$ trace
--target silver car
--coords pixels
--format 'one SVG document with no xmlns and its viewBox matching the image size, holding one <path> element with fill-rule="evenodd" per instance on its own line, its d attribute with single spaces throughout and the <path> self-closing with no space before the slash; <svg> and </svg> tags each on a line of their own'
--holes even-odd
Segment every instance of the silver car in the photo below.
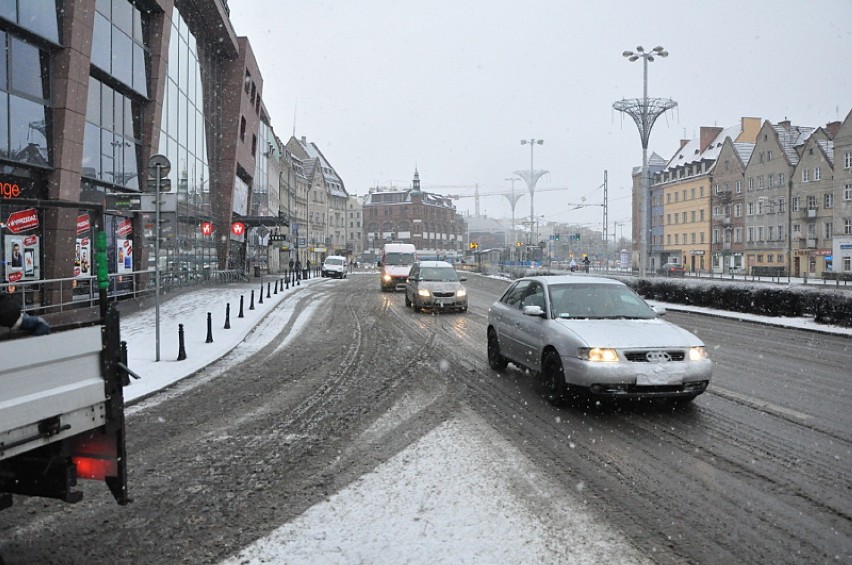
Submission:
<svg viewBox="0 0 852 565">
<path fill-rule="evenodd" d="M 666 311 L 661 308 L 653 309 L 625 284 L 609 278 L 559 276 L 555 277 L 529 277 L 516 280 L 490 309 L 487 333 L 487 354 L 491 369 L 504 370 L 509 362 L 538 373 L 551 403 L 557 404 L 568 398 L 583 394 L 616 397 L 658 397 L 691 400 L 706 390 L 714 369 L 702 341 L 692 333 L 659 318 Z"/>
<path fill-rule="evenodd" d="M 420 261 L 414 263 L 407 278 L 405 290 L 405 303 L 407 307 L 413 307 L 415 311 L 422 308 L 437 309 L 450 309 L 465 312 L 468 307 L 467 291 L 461 283 L 467 279 L 463 277 L 459 277 L 453 266 L 449 263 L 442 261 Z"/>
</svg>

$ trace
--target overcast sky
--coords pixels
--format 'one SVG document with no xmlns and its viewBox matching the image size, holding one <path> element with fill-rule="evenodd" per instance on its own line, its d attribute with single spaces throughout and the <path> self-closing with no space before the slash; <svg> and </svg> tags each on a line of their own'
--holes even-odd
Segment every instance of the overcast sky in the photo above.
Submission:
<svg viewBox="0 0 852 565">
<path fill-rule="evenodd" d="M 317 144 L 341 176 L 349 193 L 362 195 L 375 185 L 409 186 L 416 165 L 424 188 L 435 193 L 473 195 L 475 183 L 482 194 L 510 191 L 513 171 L 530 168 L 530 149 L 521 139 L 544 139 L 534 150 L 534 168 L 550 171 L 537 184 L 534 215 L 601 229 L 602 207 L 573 210 L 575 202 L 603 203 L 603 172 L 608 170 L 610 235 L 615 221 L 628 223 L 618 231 L 629 234 L 631 169 L 641 165 L 641 145 L 634 121 L 611 108 L 616 99 L 642 97 L 643 62 L 628 63 L 621 52 L 662 45 L 671 55 L 649 64 L 649 97 L 674 98 L 679 107 L 657 120 L 648 149 L 670 159 L 682 138 L 695 138 L 700 126 L 734 126 L 744 115 L 814 127 L 844 118 L 852 108 L 852 2 L 848 0 L 729 0 L 646 3 L 611 1 L 511 0 L 329 0 L 229 0 L 235 33 L 249 37 L 263 77 L 263 97 L 277 135 L 285 141 L 293 132 Z M 491 217 L 510 217 L 509 199 L 499 196 L 481 196 L 480 212 Z M 515 182 L 515 190 L 526 194 L 516 203 L 516 219 L 530 215 L 530 200 L 523 181 Z M 456 200 L 459 210 L 474 213 L 474 198 Z"/>
</svg>

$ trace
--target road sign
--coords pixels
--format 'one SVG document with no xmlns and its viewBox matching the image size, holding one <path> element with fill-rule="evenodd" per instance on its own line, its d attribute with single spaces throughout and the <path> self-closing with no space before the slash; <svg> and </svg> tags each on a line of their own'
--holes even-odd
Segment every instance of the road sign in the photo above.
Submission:
<svg viewBox="0 0 852 565">
<path fill-rule="evenodd" d="M 246 227 L 244 223 L 238 222 L 233 222 L 231 226 L 231 230 L 232 234 L 236 236 L 240 236 L 244 234 Z"/>
<path fill-rule="evenodd" d="M 106 194 L 106 208 L 111 211 L 141 211 L 142 199 L 140 194 Z"/>
<path fill-rule="evenodd" d="M 159 192 L 171 192 L 172 188 L 171 180 L 167 178 L 160 179 Z M 157 179 L 148 179 L 146 183 L 147 190 L 150 192 L 157 192 Z"/>
<path fill-rule="evenodd" d="M 158 154 L 151 157 L 148 161 L 148 166 L 149 176 L 156 179 L 159 173 L 160 178 L 166 177 L 169 173 L 171 169 L 171 164 L 168 158 L 163 155 Z"/>
<path fill-rule="evenodd" d="M 160 194 L 160 212 L 177 212 L 177 196 L 176 192 L 171 194 Z M 149 212 L 155 211 L 156 207 L 156 194 L 145 193 L 139 195 L 141 199 L 141 205 L 139 210 Z"/>
<path fill-rule="evenodd" d="M 208 236 L 212 235 L 214 228 L 212 223 L 206 221 L 201 223 L 201 231 L 202 235 L 207 236 Z"/>
</svg>

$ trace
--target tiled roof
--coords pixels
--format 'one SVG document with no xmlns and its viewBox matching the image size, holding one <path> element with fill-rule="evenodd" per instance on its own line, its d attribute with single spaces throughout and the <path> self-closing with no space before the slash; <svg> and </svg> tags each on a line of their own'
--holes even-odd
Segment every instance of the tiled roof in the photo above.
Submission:
<svg viewBox="0 0 852 565">
<path fill-rule="evenodd" d="M 787 158 L 790 164 L 794 165 L 798 164 L 799 156 L 795 148 L 805 142 L 816 129 L 812 127 L 792 126 L 788 126 L 777 124 L 772 126 L 778 137 L 779 143 Z"/>
</svg>

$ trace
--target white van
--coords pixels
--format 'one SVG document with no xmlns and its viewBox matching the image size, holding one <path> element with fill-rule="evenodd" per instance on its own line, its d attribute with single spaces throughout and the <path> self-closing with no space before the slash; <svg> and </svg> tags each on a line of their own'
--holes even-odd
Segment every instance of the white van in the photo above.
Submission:
<svg viewBox="0 0 852 565">
<path fill-rule="evenodd" d="M 321 268 L 321 277 L 329 277 L 346 278 L 348 271 L 346 258 L 341 256 L 328 256 L 324 261 Z"/>
<path fill-rule="evenodd" d="M 407 279 L 411 268 L 417 259 L 416 248 L 413 244 L 397 243 L 384 244 L 381 260 L 379 264 L 380 270 L 380 282 L 382 291 L 405 289 Z"/>
</svg>

